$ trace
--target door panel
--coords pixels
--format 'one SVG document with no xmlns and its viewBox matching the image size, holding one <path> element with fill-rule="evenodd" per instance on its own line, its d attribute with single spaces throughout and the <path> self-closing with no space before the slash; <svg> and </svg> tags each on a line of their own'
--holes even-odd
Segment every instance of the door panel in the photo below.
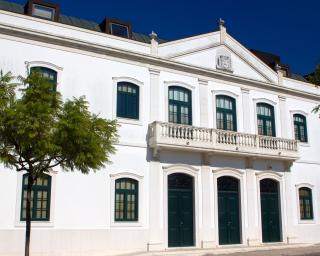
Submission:
<svg viewBox="0 0 320 256">
<path fill-rule="evenodd" d="M 261 203 L 262 225 L 262 241 L 267 243 L 268 242 L 279 242 L 281 241 L 280 228 L 280 224 L 279 203 L 278 194 L 276 193 L 261 193 Z"/>
<path fill-rule="evenodd" d="M 168 247 L 181 247 L 194 246 L 194 215 L 193 192 L 193 178 L 187 175 L 181 174 L 174 174 L 169 176 L 168 189 Z"/>
<path fill-rule="evenodd" d="M 238 192 L 224 191 L 219 191 L 218 194 L 219 228 L 219 244 L 223 245 L 224 244 L 240 244 L 240 237 L 239 204 L 239 197 Z"/>
</svg>

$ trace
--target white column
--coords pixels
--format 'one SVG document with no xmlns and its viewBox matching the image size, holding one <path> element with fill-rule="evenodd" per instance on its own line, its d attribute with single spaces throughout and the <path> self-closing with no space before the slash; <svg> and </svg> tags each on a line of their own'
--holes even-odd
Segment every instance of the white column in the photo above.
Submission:
<svg viewBox="0 0 320 256">
<path fill-rule="evenodd" d="M 215 239 L 214 218 L 214 200 L 212 190 L 213 192 L 213 180 L 212 173 L 210 170 L 209 156 L 207 154 L 203 154 L 202 159 L 201 173 L 202 197 L 202 222 L 201 235 L 200 240 L 201 238 L 201 248 L 214 248 L 216 245 Z"/>
<path fill-rule="evenodd" d="M 288 134 L 287 117 L 286 99 L 286 97 L 279 95 L 279 101 L 280 117 L 281 133 L 281 137 L 286 138 L 288 138 Z"/>
<path fill-rule="evenodd" d="M 241 88 L 242 96 L 242 103 L 243 121 L 243 132 L 247 133 L 251 133 L 251 131 L 250 108 L 249 90 L 250 89 L 245 88 Z"/>
<path fill-rule="evenodd" d="M 159 121 L 160 119 L 160 92 L 159 79 L 160 71 L 155 69 L 149 69 L 150 77 L 150 123 L 154 121 Z"/>
<path fill-rule="evenodd" d="M 162 224 L 161 226 L 162 220 L 160 219 L 164 217 L 160 213 L 161 209 L 160 204 L 161 200 L 160 199 L 161 190 L 160 187 L 160 183 L 162 180 L 162 172 L 160 164 L 158 157 L 152 157 L 152 158 L 149 164 L 149 241 L 147 247 L 147 251 L 153 251 L 162 250 L 165 248 L 164 241 L 164 232 Z"/>
<path fill-rule="evenodd" d="M 261 195 L 257 190 L 256 177 L 254 169 L 253 170 L 254 159 L 250 158 L 246 158 L 246 168 L 245 172 L 246 182 L 246 188 L 247 202 L 247 216 L 243 216 L 243 218 L 247 218 L 246 237 L 247 241 L 242 241 L 249 246 L 258 245 L 260 241 L 259 236 L 260 238 L 260 231 L 258 221 L 259 216 L 258 215 L 258 207 L 261 207 L 257 203 L 257 196 Z"/>
<path fill-rule="evenodd" d="M 209 122 L 208 117 L 209 119 L 208 112 L 209 114 L 208 107 L 208 97 L 209 93 L 208 88 L 208 81 L 199 79 L 199 83 L 200 107 L 200 126 L 203 127 L 209 127 Z"/>
</svg>

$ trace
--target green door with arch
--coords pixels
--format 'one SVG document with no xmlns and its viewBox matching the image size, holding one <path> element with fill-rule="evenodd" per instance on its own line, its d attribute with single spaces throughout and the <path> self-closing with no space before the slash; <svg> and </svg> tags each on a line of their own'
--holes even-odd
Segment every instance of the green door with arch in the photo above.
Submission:
<svg viewBox="0 0 320 256">
<path fill-rule="evenodd" d="M 279 193 L 279 183 L 272 179 L 264 179 L 260 181 L 260 189 L 261 211 L 262 237 L 262 241 L 265 243 L 274 242 L 281 242 L 281 221 Z"/>
<path fill-rule="evenodd" d="M 179 173 L 175 173 L 168 176 L 168 247 L 183 247 L 194 246 L 194 217 L 193 182 L 193 177 L 185 174 Z"/>
<path fill-rule="evenodd" d="M 240 231 L 241 233 L 240 222 L 240 209 L 239 180 L 235 178 L 228 176 L 225 176 L 218 178 L 217 182 L 218 188 L 218 210 L 219 232 L 219 245 L 233 244 L 237 244 L 241 243 L 241 238 Z"/>
</svg>

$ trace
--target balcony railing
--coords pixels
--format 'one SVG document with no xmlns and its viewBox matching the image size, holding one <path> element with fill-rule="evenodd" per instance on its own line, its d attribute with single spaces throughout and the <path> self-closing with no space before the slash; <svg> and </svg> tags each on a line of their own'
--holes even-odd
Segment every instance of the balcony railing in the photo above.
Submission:
<svg viewBox="0 0 320 256">
<path fill-rule="evenodd" d="M 149 127 L 150 132 L 149 143 L 150 147 L 155 149 L 168 148 L 172 148 L 188 150 L 194 150 L 210 152 L 210 151 L 219 153 L 240 154 L 251 156 L 285 159 L 293 160 L 298 158 L 298 144 L 296 140 L 274 137 L 264 136 L 237 132 L 206 128 L 162 122 L 152 122 Z"/>
</svg>

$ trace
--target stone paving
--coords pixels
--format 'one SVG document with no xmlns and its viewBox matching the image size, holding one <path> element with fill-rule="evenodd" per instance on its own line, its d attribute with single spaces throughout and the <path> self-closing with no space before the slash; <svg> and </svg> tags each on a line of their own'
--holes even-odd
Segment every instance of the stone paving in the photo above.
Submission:
<svg viewBox="0 0 320 256">
<path fill-rule="evenodd" d="M 222 248 L 201 250 L 185 250 L 177 251 L 157 252 L 153 252 L 138 254 L 133 255 L 150 256 L 227 256 L 225 255 L 232 256 L 320 256 L 320 244 L 316 244 L 312 245 L 300 244 L 302 245 L 278 245 L 272 246 L 254 247 L 256 248 L 250 247 L 226 248 Z"/>
</svg>

